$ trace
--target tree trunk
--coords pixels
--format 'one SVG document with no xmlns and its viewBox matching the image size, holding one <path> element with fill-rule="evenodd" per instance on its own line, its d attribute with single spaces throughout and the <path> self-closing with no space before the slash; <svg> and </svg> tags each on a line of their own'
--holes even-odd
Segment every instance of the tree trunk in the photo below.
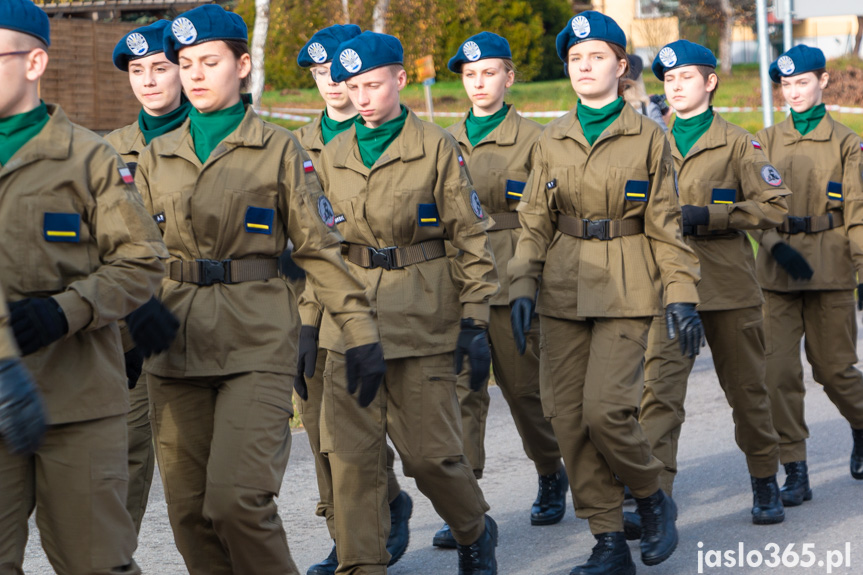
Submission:
<svg viewBox="0 0 863 575">
<path fill-rule="evenodd" d="M 265 50 L 269 21 L 269 10 L 270 4 L 269 0 L 255 0 L 256 12 L 251 47 L 251 59 L 252 63 L 251 84 L 251 92 L 254 106 L 260 106 L 262 94 L 264 90 L 264 84 L 265 72 L 264 68 L 265 60 Z"/>
<path fill-rule="evenodd" d="M 386 18 L 388 10 L 390 4 L 390 0 L 377 0 L 373 12 L 373 31 L 377 33 L 385 33 L 386 27 Z"/>
<path fill-rule="evenodd" d="M 857 16 L 857 21 L 858 27 L 855 39 L 855 43 L 854 54 L 857 58 L 863 59 L 863 54 L 862 56 L 860 52 L 861 48 L 861 43 L 863 43 L 863 15 L 859 15 L 861 16 Z"/>
<path fill-rule="evenodd" d="M 342 4 L 343 20 L 344 24 L 350 24 L 350 17 L 349 0 L 342 0 Z"/>
<path fill-rule="evenodd" d="M 722 17 L 722 27 L 719 47 L 720 63 L 720 70 L 723 75 L 730 75 L 732 72 L 732 47 L 733 31 L 735 20 L 734 12 L 731 4 L 731 0 L 720 0 L 720 9 Z"/>
</svg>

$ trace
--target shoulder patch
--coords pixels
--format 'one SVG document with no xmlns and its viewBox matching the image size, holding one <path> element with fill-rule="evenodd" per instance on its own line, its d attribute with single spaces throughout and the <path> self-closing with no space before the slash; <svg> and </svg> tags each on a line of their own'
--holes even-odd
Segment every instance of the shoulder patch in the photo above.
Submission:
<svg viewBox="0 0 863 575">
<path fill-rule="evenodd" d="M 761 176 L 764 181 L 769 185 L 776 187 L 782 185 L 782 179 L 778 171 L 771 165 L 767 164 L 761 168 Z"/>
<path fill-rule="evenodd" d="M 319 216 L 324 224 L 328 227 L 332 228 L 335 224 L 335 215 L 331 203 L 325 196 L 321 195 L 318 199 L 317 204 Z"/>
<path fill-rule="evenodd" d="M 474 189 L 470 195 L 470 201 L 472 209 L 476 216 L 481 219 L 483 218 L 483 208 L 477 193 Z"/>
<path fill-rule="evenodd" d="M 751 142 L 753 147 L 756 149 L 757 149 L 761 150 L 762 148 L 761 144 L 757 141 L 756 140 L 752 140 Z"/>
<path fill-rule="evenodd" d="M 124 166 L 125 167 L 118 167 L 118 171 L 124 183 L 129 184 L 134 184 L 134 177 L 130 169 Z"/>
<path fill-rule="evenodd" d="M 460 166 L 465 166 L 465 162 L 462 155 L 458 155 L 458 162 Z M 861 144 L 861 147 L 863 147 L 863 144 Z"/>
<path fill-rule="evenodd" d="M 309 173 L 314 171 L 314 169 L 313 164 L 311 160 L 307 160 L 303 162 L 303 168 L 305 173 Z"/>
</svg>

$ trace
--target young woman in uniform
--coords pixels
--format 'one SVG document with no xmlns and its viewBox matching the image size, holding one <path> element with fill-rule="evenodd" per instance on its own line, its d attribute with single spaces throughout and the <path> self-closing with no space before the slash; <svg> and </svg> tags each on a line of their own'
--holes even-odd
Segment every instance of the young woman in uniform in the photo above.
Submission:
<svg viewBox="0 0 863 575">
<path fill-rule="evenodd" d="M 632 489 L 642 521 L 641 558 L 646 565 L 655 565 L 669 558 L 677 544 L 675 503 L 659 489 L 658 478 L 661 467 L 636 419 L 643 382 L 643 360 L 651 318 L 662 313 L 662 299 L 670 331 L 680 339 L 682 354 L 697 355 L 702 339 L 701 323 L 696 311 L 698 270 L 695 255 L 682 241 L 672 159 L 668 143 L 661 128 L 623 102 L 621 80 L 627 70 L 625 34 L 611 18 L 589 10 L 572 18 L 557 38 L 557 49 L 579 100 L 576 109 L 549 124 L 537 143 L 530 177 L 518 209 L 523 230 L 509 266 L 513 332 L 522 349 L 535 307 L 540 316 L 541 394 L 545 415 L 550 418 L 568 470 L 578 517 L 588 519 L 597 543 L 587 562 L 572 569 L 571 574 L 633 575 L 636 569 L 624 536 L 622 510 L 624 483 Z"/>
<path fill-rule="evenodd" d="M 165 55 L 180 66 L 180 79 L 194 109 L 184 127 L 153 140 L 139 159 L 136 182 L 146 204 L 161 228 L 170 257 L 159 295 L 165 306 L 181 321 L 179 336 L 165 353 L 147 360 L 151 414 L 159 464 L 176 543 L 191 574 L 297 574 L 274 499 L 280 489 L 290 450 L 291 384 L 296 371 L 299 322 L 296 300 L 286 279 L 278 275 L 278 258 L 289 238 L 295 246 L 293 257 L 308 273 L 307 280 L 343 330 L 351 349 L 363 360 L 348 364 L 348 378 L 365 375 L 380 380 L 384 368 L 378 333 L 362 288 L 341 259 L 330 203 L 322 193 L 311 162 L 291 132 L 262 121 L 241 96 L 251 70 L 246 27 L 241 18 L 215 5 L 203 5 L 176 18 L 166 36 Z"/>
</svg>

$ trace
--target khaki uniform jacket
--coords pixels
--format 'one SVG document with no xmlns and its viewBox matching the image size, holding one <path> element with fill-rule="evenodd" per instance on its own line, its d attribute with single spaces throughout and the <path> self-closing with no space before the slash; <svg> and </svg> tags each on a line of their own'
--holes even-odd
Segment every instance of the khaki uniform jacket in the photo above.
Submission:
<svg viewBox="0 0 863 575">
<path fill-rule="evenodd" d="M 197 158 L 188 120 L 179 128 L 154 140 L 140 157 L 136 179 L 145 204 L 159 224 L 172 261 L 277 258 L 290 238 L 295 247 L 293 258 L 309 273 L 307 278 L 352 346 L 373 343 L 379 339 L 362 286 L 348 271 L 339 253 L 340 234 L 323 223 L 321 207 L 330 208 L 307 156 L 291 132 L 261 120 L 249 106 L 240 125 L 216 147 L 203 166 Z M 251 371 L 262 371 L 289 374 L 296 373 L 298 312 L 295 298 L 284 278 L 205 286 L 163 278 L 160 299 L 181 321 L 180 333 L 169 350 L 146 361 L 146 371 L 162 377 L 216 376 Z M 260 217 L 251 228 L 250 213 L 269 217 L 266 229 L 260 227 Z"/>
<path fill-rule="evenodd" d="M 325 145 L 323 139 L 321 124 L 324 112 L 321 112 L 313 121 L 293 131 L 303 148 L 307 153 L 315 166 L 319 166 L 321 153 Z"/>
<path fill-rule="evenodd" d="M 70 122 L 58 106 L 48 105 L 50 119 L 41 132 L 24 145 L 0 170 L 0 228 L 4 237 L 0 245 L 0 275 L 10 302 L 30 297 L 54 297 L 64 311 L 70 329 L 66 337 L 26 357 L 25 362 L 41 389 L 52 425 L 124 414 L 128 409 L 128 390 L 117 322 L 151 298 L 165 270 L 162 260 L 168 255 L 157 228 L 145 208 L 120 157 L 102 138 Z"/>
<path fill-rule="evenodd" d="M 520 116 L 514 106 L 510 106 L 504 119 L 475 149 L 471 144 L 466 133 L 465 122 L 467 117 L 446 129 L 458 140 L 483 207 L 492 215 L 507 212 L 515 212 L 531 170 L 532 154 L 543 127 L 539 124 Z M 506 267 L 509 261 L 513 257 L 521 229 L 514 229 L 489 231 L 489 237 L 499 274 L 500 292 L 490 300 L 491 305 L 508 305 L 509 282 Z"/>
<path fill-rule="evenodd" d="M 843 213 L 845 225 L 815 234 L 798 233 L 793 235 L 773 230 L 765 231 L 760 238 L 762 247 L 757 258 L 757 276 L 762 288 L 777 291 L 854 289 L 857 285 L 856 273 L 863 279 L 863 159 L 860 138 L 847 127 L 836 122 L 828 112 L 816 128 L 803 137 L 797 131 L 791 118 L 758 133 L 757 139 L 784 178 L 786 186 L 793 192 L 788 200 L 790 216 L 816 216 L 832 213 Z M 806 258 L 814 273 L 810 280 L 794 280 L 779 266 L 769 252 L 780 241 L 789 244 Z"/>
<path fill-rule="evenodd" d="M 487 325 L 489 317 L 489 301 L 499 288 L 486 229 L 493 223 L 483 211 L 475 212 L 470 201 L 475 190 L 455 140 L 441 128 L 423 121 L 410 111 L 401 132 L 370 170 L 363 164 L 353 126 L 333 139 L 323 150 L 319 175 L 332 202 L 337 225 L 347 242 L 381 248 L 394 246 L 403 247 L 434 239 L 449 240 L 458 251 L 455 257 L 443 257 L 393 270 L 367 269 L 349 262 L 350 270 L 359 277 L 376 312 L 385 358 L 391 359 L 448 353 L 456 348 L 460 317 L 474 319 Z M 328 313 L 323 318 L 320 336 L 321 347 L 342 353 L 348 347 Z M 304 309 L 304 324 L 313 325 L 317 319 L 315 309 Z"/>
<path fill-rule="evenodd" d="M 744 231 L 772 228 L 779 224 L 787 213 L 786 197 L 790 193 L 760 148 L 753 144 L 753 138 L 747 131 L 724 120 L 716 113 L 712 124 L 693 146 L 685 158 L 680 155 L 671 130 L 668 134 L 678 175 L 679 199 L 681 205 L 708 206 L 710 216 L 708 230 L 716 235 L 708 237 L 684 237 L 700 259 L 702 277 L 698 287 L 701 311 L 729 310 L 762 305 L 763 299 L 755 274 L 753 247 Z"/>
<path fill-rule="evenodd" d="M 7 360 L 11 358 L 16 358 L 20 356 L 20 352 L 17 346 L 9 321 L 8 311 L 6 303 L 6 297 L 0 285 L 0 360 Z"/>
<path fill-rule="evenodd" d="M 143 133 L 140 128 L 137 119 L 135 122 L 108 134 L 105 138 L 108 142 L 121 156 L 124 162 L 129 163 L 137 163 L 140 155 L 147 146 Z"/>
<path fill-rule="evenodd" d="M 534 153 L 533 168 L 518 209 L 523 230 L 508 269 L 510 277 L 510 302 L 522 296 L 534 299 L 539 288 L 537 311 L 544 315 L 566 319 L 597 317 L 641 317 L 658 315 L 666 304 L 678 302 L 697 303 L 698 262 L 693 252 L 682 240 L 680 228 L 680 210 L 675 191 L 675 179 L 669 144 L 661 127 L 626 105 L 619 116 L 590 147 L 574 110 L 550 123 L 542 133 Z M 589 220 L 636 218 L 644 220 L 644 233 L 609 240 L 582 239 L 563 234 L 557 228 L 558 214 Z"/>
</svg>

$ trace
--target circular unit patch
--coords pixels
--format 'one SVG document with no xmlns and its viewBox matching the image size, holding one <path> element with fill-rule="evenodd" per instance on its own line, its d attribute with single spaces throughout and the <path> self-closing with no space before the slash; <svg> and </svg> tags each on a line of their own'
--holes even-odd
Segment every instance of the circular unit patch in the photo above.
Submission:
<svg viewBox="0 0 863 575">
<path fill-rule="evenodd" d="M 193 23 L 188 18 L 180 17 L 173 22 L 171 28 L 173 34 L 181 44 L 188 45 L 192 44 L 197 39 L 198 33 Z"/>
</svg>

